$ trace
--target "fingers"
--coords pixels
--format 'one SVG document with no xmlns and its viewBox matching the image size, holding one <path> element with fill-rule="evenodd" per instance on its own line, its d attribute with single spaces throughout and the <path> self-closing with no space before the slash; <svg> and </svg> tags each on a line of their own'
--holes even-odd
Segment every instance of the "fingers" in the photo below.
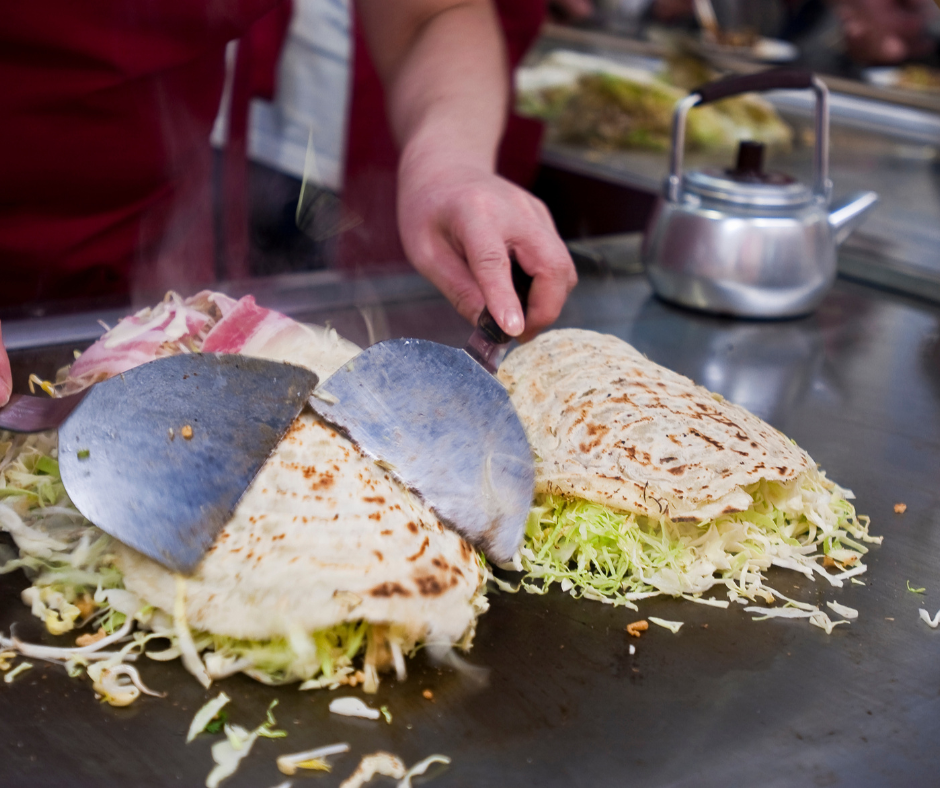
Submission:
<svg viewBox="0 0 940 788">
<path fill-rule="evenodd" d="M 0 406 L 6 404 L 9 399 L 12 387 L 12 381 L 11 370 L 8 356 L 2 342 L 2 328 L 0 328 Z"/>
<path fill-rule="evenodd" d="M 416 269 L 440 290 L 460 315 L 470 323 L 474 323 L 486 304 L 484 295 L 477 281 L 464 260 L 449 244 L 441 239 L 428 243 L 424 253 L 412 253 L 411 260 Z"/>
<path fill-rule="evenodd" d="M 536 269 L 529 297 L 529 302 L 524 331 L 519 335 L 520 341 L 528 341 L 555 322 L 560 314 L 568 295 L 577 283 L 577 277 L 571 257 L 563 243 L 559 242 L 556 246 L 546 247 L 538 251 L 529 251 L 524 247 L 517 248 L 516 253 L 521 266 L 529 272 L 529 267 Z"/>
<path fill-rule="evenodd" d="M 507 334 L 527 340 L 556 320 L 571 289 L 575 286 L 577 279 L 571 257 L 556 231 L 549 212 L 541 202 L 517 187 L 502 182 L 507 190 L 503 203 L 497 203 L 498 211 L 491 206 L 469 206 L 473 213 L 465 222 L 460 239 L 468 265 L 482 292 L 490 312 Z M 528 301 L 528 308 L 524 317 L 511 280 L 510 252 L 514 253 L 519 264 L 533 279 Z"/>
<path fill-rule="evenodd" d="M 488 211 L 479 211 L 468 221 L 462 241 L 468 265 L 481 289 L 490 312 L 507 334 L 527 340 L 556 320 L 569 292 L 578 282 L 571 257 L 556 231 L 549 213 L 542 203 L 520 189 L 511 186 L 512 190 L 508 199 L 514 210 L 505 210 L 497 216 Z M 524 317 L 511 280 L 510 251 L 514 253 L 519 264 L 533 279 L 528 301 L 528 308 Z"/>
<path fill-rule="evenodd" d="M 509 251 L 502 233 L 489 222 L 475 217 L 469 224 L 461 239 L 469 269 L 480 288 L 489 312 L 504 331 L 514 337 L 522 333 L 525 327 L 525 317 L 512 283 Z"/>
<path fill-rule="evenodd" d="M 474 323 L 485 305 L 505 333 L 526 340 L 556 320 L 568 294 L 577 282 L 573 264 L 545 206 L 527 192 L 492 174 L 476 171 L 452 173 L 446 181 L 435 179 L 414 184 L 402 177 L 399 205 L 399 226 L 406 253 L 416 269 L 440 289 L 463 317 Z M 528 301 L 528 313 L 524 316 L 511 281 L 510 253 L 514 253 L 521 267 L 534 278 Z"/>
</svg>

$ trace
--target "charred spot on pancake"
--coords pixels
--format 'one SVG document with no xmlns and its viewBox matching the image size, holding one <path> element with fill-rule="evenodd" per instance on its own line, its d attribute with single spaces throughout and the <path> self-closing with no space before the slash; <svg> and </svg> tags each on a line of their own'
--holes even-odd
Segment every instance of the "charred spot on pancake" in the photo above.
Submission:
<svg viewBox="0 0 940 788">
<path fill-rule="evenodd" d="M 372 520 L 379 521 L 383 518 L 380 512 L 374 512 L 368 515 L 368 519 Z"/>
<path fill-rule="evenodd" d="M 667 464 L 667 463 L 675 461 L 677 458 L 673 456 L 668 456 L 670 457 L 665 457 L 661 458 L 659 462 L 662 464 Z"/>
<path fill-rule="evenodd" d="M 285 434 L 284 440 L 289 440 L 293 441 L 298 432 L 303 431 L 303 424 L 299 415 L 292 423 Z"/>
<path fill-rule="evenodd" d="M 309 481 L 315 477 L 319 477 L 311 484 L 311 489 L 316 490 L 320 490 L 328 488 L 334 484 L 335 478 L 331 471 L 318 472 L 315 466 L 302 466 L 292 465 L 299 470 L 300 470 L 305 479 Z"/>
<path fill-rule="evenodd" d="M 465 540 L 461 540 L 460 545 L 460 550 L 461 558 L 466 561 L 470 558 L 472 551 L 469 545 Z"/>
<path fill-rule="evenodd" d="M 371 503 L 375 503 L 381 505 L 385 503 L 385 498 L 382 496 L 367 496 L 363 498 L 363 502 Z"/>
<path fill-rule="evenodd" d="M 442 594 L 446 589 L 437 577 L 430 575 L 415 577 L 414 580 L 418 588 L 421 595 L 426 596 L 434 596 Z"/>
<path fill-rule="evenodd" d="M 423 555 L 429 545 L 429 537 L 425 536 L 420 549 L 414 554 L 406 559 L 409 563 L 415 561 Z"/>
<path fill-rule="evenodd" d="M 669 473 L 675 476 L 678 476 L 682 474 L 687 466 L 685 465 L 680 465 L 675 467 L 667 469 Z"/>
<path fill-rule="evenodd" d="M 594 449 L 598 447 L 602 441 L 604 436 L 609 432 L 609 427 L 602 424 L 591 423 L 586 425 L 586 430 L 589 437 L 594 438 L 589 442 L 584 442 L 580 444 L 580 450 L 585 454 L 589 453 Z"/>
<path fill-rule="evenodd" d="M 419 532 L 419 528 L 417 524 L 413 521 L 408 521 L 407 526 L 408 530 L 413 534 L 417 534 Z"/>
<path fill-rule="evenodd" d="M 436 557 L 431 560 L 432 565 L 441 570 L 446 571 L 450 566 L 444 558 L 440 557 Z"/>
<path fill-rule="evenodd" d="M 729 514 L 734 513 L 740 511 L 740 509 L 735 507 L 731 505 L 727 505 L 722 511 L 722 514 Z"/>
<path fill-rule="evenodd" d="M 377 550 L 373 550 L 374 555 L 376 556 L 379 561 L 383 561 L 384 557 L 383 553 Z"/>
<path fill-rule="evenodd" d="M 690 429 L 690 433 L 698 437 L 720 450 L 724 449 L 723 445 L 716 440 L 693 428 L 694 429 Z"/>
<path fill-rule="evenodd" d="M 380 531 L 380 535 L 387 536 L 388 536 L 392 535 L 393 531 L 390 529 L 382 529 L 384 530 Z"/>
<path fill-rule="evenodd" d="M 385 597 L 400 596 L 407 597 L 411 596 L 411 592 L 406 589 L 397 582 L 385 582 L 371 589 L 368 593 L 374 597 Z"/>
<path fill-rule="evenodd" d="M 785 475 L 789 473 L 789 469 L 785 466 L 778 466 L 774 469 L 777 470 L 781 475 Z"/>
</svg>

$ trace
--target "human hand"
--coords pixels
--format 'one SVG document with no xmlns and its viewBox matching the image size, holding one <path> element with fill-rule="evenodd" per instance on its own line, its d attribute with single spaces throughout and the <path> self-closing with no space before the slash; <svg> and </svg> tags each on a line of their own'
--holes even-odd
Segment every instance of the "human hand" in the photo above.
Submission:
<svg viewBox="0 0 940 788">
<path fill-rule="evenodd" d="M 9 399 L 12 387 L 12 380 L 10 364 L 8 356 L 2 342 L 2 328 L 0 328 L 0 406 L 6 404 Z"/>
<path fill-rule="evenodd" d="M 931 8 L 931 0 L 833 0 L 836 12 L 841 20 L 848 53 L 855 60 L 865 63 L 895 63 L 927 54 L 933 45 L 926 33 L 928 13 Z"/>
<path fill-rule="evenodd" d="M 557 233 L 547 207 L 532 195 L 489 171 L 469 165 L 403 160 L 399 173 L 398 213 L 400 234 L 406 254 L 417 270 L 434 284 L 467 320 L 474 323 L 485 305 L 505 332 L 526 342 L 555 321 L 577 278 L 571 257 Z M 510 251 L 527 273 L 534 277 L 525 318 L 511 281 Z"/>
</svg>

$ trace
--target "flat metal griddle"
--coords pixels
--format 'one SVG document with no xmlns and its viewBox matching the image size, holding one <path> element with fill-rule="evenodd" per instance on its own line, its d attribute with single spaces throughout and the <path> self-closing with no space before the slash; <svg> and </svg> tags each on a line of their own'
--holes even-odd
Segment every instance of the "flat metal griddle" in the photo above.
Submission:
<svg viewBox="0 0 940 788">
<path fill-rule="evenodd" d="M 804 600 L 837 600 L 860 610 L 860 620 L 829 635 L 801 621 L 754 621 L 736 604 L 726 611 L 673 600 L 647 600 L 640 614 L 562 595 L 493 595 L 469 659 L 491 671 L 484 687 L 420 656 L 410 662 L 406 684 L 387 678 L 370 704 L 388 704 L 394 724 L 329 716 L 330 693 L 267 688 L 244 677 L 232 677 L 205 693 L 178 663 L 143 663 L 142 674 L 152 688 L 169 691 L 168 699 L 143 698 L 124 710 L 96 703 L 87 680 L 70 680 L 61 667 L 39 663 L 11 685 L 0 684 L 0 785 L 11 788 L 202 785 L 211 766 L 210 736 L 186 746 L 185 733 L 195 709 L 222 688 L 232 697 L 231 719 L 247 726 L 258 725 L 271 699 L 287 739 L 260 740 L 226 788 L 267 788 L 283 781 L 273 762 L 277 754 L 348 740 L 354 752 L 335 760 L 334 774 L 295 778 L 295 785 L 337 786 L 365 753 L 387 748 L 411 763 L 433 752 L 447 753 L 454 763 L 431 782 L 435 786 L 769 786 L 936 786 L 940 775 L 940 634 L 918 620 L 917 609 L 940 610 L 940 308 L 842 281 L 814 317 L 786 323 L 740 323 L 683 312 L 654 301 L 643 278 L 582 279 L 559 323 L 618 334 L 652 357 L 749 406 L 798 441 L 840 483 L 855 489 L 859 511 L 872 516 L 872 532 L 886 537 L 870 554 L 866 586 L 848 585 L 839 592 L 790 572 L 770 571 L 771 584 Z M 459 343 L 467 328 L 440 299 L 425 294 L 387 305 L 389 332 Z M 0 578 L 0 629 L 16 621 L 19 635 L 54 643 L 17 599 L 25 580 L 16 573 Z M 357 342 L 367 341 L 356 311 L 338 303 L 299 317 L 332 322 Z M 678 636 L 654 626 L 639 640 L 627 637 L 625 624 L 650 615 L 686 622 Z M 928 589 L 923 596 L 908 592 L 906 581 Z M 896 501 L 909 505 L 903 516 L 892 512 Z"/>
</svg>

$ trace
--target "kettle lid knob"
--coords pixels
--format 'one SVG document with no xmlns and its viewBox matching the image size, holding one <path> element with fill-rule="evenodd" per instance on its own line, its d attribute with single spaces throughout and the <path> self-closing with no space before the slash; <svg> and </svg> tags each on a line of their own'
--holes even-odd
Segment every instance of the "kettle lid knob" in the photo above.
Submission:
<svg viewBox="0 0 940 788">
<path fill-rule="evenodd" d="M 748 177 L 762 180 L 765 147 L 763 143 L 749 140 L 742 140 L 739 144 L 735 169 L 730 174 L 739 178 Z"/>
</svg>

